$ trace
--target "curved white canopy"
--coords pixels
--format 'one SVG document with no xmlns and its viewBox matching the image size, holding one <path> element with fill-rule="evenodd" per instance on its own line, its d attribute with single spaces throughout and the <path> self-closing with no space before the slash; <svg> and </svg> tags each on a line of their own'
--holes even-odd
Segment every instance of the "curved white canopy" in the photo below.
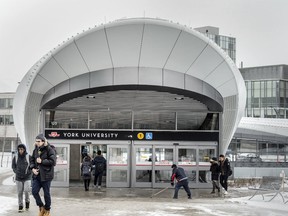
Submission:
<svg viewBox="0 0 288 216">
<path fill-rule="evenodd" d="M 96 27 L 74 37 L 44 56 L 30 69 L 22 80 L 17 90 L 14 101 L 14 117 L 15 125 L 21 139 L 25 143 L 32 143 L 39 130 L 39 114 L 43 103 L 74 91 L 108 85 L 149 85 L 171 87 L 200 93 L 209 97 L 216 101 L 224 100 L 222 136 L 220 142 L 220 152 L 226 150 L 240 120 L 243 115 L 246 94 L 244 82 L 240 73 L 228 55 L 213 42 L 200 33 L 190 28 L 164 20 L 144 18 L 135 18 L 120 20 Z M 194 79 L 200 80 L 201 84 L 194 85 Z M 211 94 L 210 87 L 215 89 L 218 93 Z M 81 77 L 81 81 L 74 82 L 76 77 Z"/>
</svg>

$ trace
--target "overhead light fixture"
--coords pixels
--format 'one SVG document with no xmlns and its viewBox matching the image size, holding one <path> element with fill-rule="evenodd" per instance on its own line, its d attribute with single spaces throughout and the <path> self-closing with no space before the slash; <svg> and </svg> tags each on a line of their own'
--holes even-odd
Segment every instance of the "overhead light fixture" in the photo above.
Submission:
<svg viewBox="0 0 288 216">
<path fill-rule="evenodd" d="M 94 98 L 92 99 L 96 98 L 94 95 L 89 95 L 85 97 L 89 99 Z"/>
<path fill-rule="evenodd" d="M 178 100 L 184 100 L 184 97 L 176 97 L 173 99 Z"/>
</svg>

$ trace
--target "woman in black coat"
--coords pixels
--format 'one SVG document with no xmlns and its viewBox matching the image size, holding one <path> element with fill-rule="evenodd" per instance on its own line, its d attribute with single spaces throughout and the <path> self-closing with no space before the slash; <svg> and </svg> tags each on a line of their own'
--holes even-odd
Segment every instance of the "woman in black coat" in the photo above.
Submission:
<svg viewBox="0 0 288 216">
<path fill-rule="evenodd" d="M 91 178 L 92 166 L 92 160 L 90 156 L 88 155 L 86 155 L 83 160 L 83 161 L 81 165 L 81 175 L 84 181 L 84 183 L 85 191 L 89 191 L 89 187 Z"/>
<path fill-rule="evenodd" d="M 211 176 L 212 184 L 213 188 L 211 193 L 215 193 L 215 188 L 217 188 L 218 192 L 220 192 L 219 181 L 220 167 L 219 165 L 216 157 L 214 157 L 210 160 L 211 166 L 210 165 Z"/>
</svg>

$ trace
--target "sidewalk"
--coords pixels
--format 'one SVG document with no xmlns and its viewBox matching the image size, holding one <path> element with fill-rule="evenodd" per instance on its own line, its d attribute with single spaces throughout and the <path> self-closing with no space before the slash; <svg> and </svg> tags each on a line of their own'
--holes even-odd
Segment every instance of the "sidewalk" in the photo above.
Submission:
<svg viewBox="0 0 288 216">
<path fill-rule="evenodd" d="M 75 215 L 88 216 L 93 215 L 102 216 L 106 215 L 113 216 L 129 215 L 134 216 L 154 216 L 185 215 L 194 216 L 203 215 L 208 216 L 212 215 L 231 216 L 235 215 L 248 216 L 261 215 L 270 216 L 287 215 L 288 211 L 288 204 L 283 204 L 280 199 L 276 198 L 269 203 L 262 200 L 261 196 L 255 198 L 251 201 L 248 200 L 249 195 L 252 195 L 250 190 L 238 188 L 229 188 L 229 195 L 225 197 L 210 194 L 210 189 L 197 190 L 192 189 L 192 200 L 188 200 L 184 190 L 179 190 L 179 199 L 176 200 L 172 199 L 174 190 L 172 188 L 165 191 L 152 198 L 151 195 L 156 193 L 162 189 L 128 188 L 108 188 L 98 189 L 90 188 L 90 191 L 84 191 L 84 187 L 75 186 L 68 188 L 51 188 L 52 198 L 52 203 L 51 216 L 66 216 Z M 18 215 L 33 216 L 38 216 L 38 209 L 35 205 L 35 200 L 31 195 L 31 206 L 30 210 L 22 213 L 18 213 L 16 189 L 16 185 L 4 185 L 0 184 L 0 214 L 3 216 L 14 216 Z"/>
</svg>

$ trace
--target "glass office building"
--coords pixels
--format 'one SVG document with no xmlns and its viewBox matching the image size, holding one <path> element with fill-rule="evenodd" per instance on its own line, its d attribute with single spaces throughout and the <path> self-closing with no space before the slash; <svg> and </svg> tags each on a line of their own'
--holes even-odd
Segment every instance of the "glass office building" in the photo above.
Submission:
<svg viewBox="0 0 288 216">
<path fill-rule="evenodd" d="M 202 33 L 217 44 L 220 47 L 225 51 L 234 62 L 235 64 L 236 60 L 236 38 L 220 35 L 219 34 L 219 28 L 210 26 L 205 26 L 207 27 L 202 27 L 196 28 L 194 29 Z"/>
<path fill-rule="evenodd" d="M 287 137 L 288 111 L 288 65 L 273 65 L 269 66 L 242 68 L 240 70 L 245 82 L 247 95 L 246 100 L 245 117 L 241 121 L 246 127 L 241 127 L 241 123 L 235 134 L 229 146 L 227 154 L 231 155 L 231 159 L 236 161 L 236 166 L 285 167 L 287 166 L 288 158 L 288 141 Z"/>
</svg>

